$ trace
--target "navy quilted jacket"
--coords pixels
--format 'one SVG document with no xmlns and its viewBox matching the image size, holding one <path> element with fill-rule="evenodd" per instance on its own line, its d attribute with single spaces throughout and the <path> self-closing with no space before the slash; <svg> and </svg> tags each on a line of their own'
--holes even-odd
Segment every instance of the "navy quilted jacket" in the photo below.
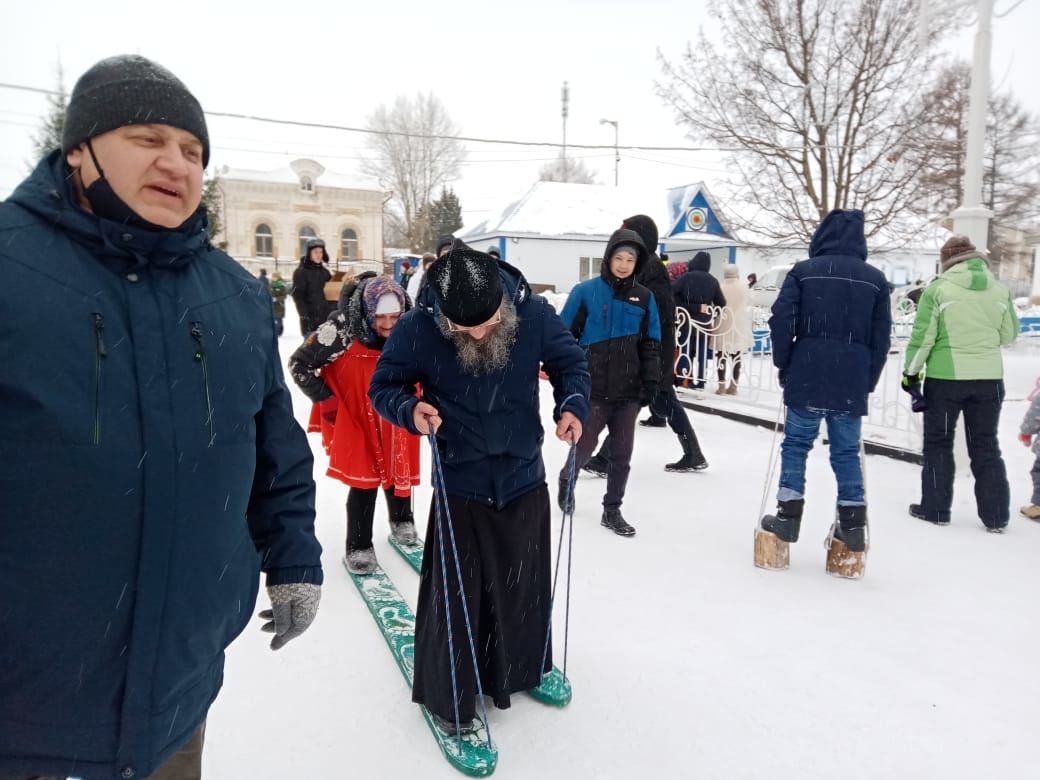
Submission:
<svg viewBox="0 0 1040 780">
<path fill-rule="evenodd" d="M 293 413 L 278 358 L 270 297 L 262 285 L 207 241 L 204 210 L 176 231 L 149 231 L 99 219 L 75 205 L 63 159 L 54 152 L 0 208 L 0 497 L 0 775 L 70 775 L 89 778 L 145 777 L 182 745 L 201 722 L 221 686 L 225 648 L 251 620 L 262 568 L 269 584 L 321 580 L 320 547 L 313 535 L 314 497 L 311 453 Z"/>
</svg>

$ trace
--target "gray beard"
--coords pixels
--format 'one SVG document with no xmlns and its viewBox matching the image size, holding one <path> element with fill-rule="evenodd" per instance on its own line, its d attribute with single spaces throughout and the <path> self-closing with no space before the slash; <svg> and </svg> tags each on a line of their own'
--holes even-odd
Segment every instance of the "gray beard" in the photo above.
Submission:
<svg viewBox="0 0 1040 780">
<path fill-rule="evenodd" d="M 442 334 L 454 344 L 459 364 L 465 373 L 474 377 L 488 374 L 504 369 L 509 362 L 512 347 L 515 342 L 518 328 L 518 320 L 515 309 L 509 301 L 504 300 L 501 309 L 501 322 L 491 328 L 486 336 L 479 341 L 464 333 L 450 331 L 443 316 L 438 316 L 438 324 Z"/>
</svg>

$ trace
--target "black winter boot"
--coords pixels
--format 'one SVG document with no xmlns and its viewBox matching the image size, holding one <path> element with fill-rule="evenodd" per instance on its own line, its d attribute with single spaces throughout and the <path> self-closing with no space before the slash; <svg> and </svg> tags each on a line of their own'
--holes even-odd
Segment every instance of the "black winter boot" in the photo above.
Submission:
<svg viewBox="0 0 1040 780">
<path fill-rule="evenodd" d="M 389 517 L 392 535 L 398 543 L 407 546 L 418 544 L 418 539 L 412 511 L 410 497 L 400 497 L 395 495 L 392 487 L 385 491 L 389 513 Z"/>
<path fill-rule="evenodd" d="M 804 506 L 804 499 L 797 499 L 788 501 L 779 501 L 776 515 L 767 515 L 762 518 L 761 525 L 762 529 L 775 534 L 780 540 L 791 543 L 798 542 L 800 527 Z"/>
<path fill-rule="evenodd" d="M 613 531 L 617 534 L 621 536 L 629 537 L 635 535 L 635 529 L 626 522 L 621 513 L 620 509 L 604 509 L 601 521 L 601 525 Z"/>
<path fill-rule="evenodd" d="M 591 457 L 582 468 L 583 471 L 590 473 L 596 476 L 605 478 L 608 472 L 609 462 L 600 454 L 596 454 Z"/>
<path fill-rule="evenodd" d="M 683 456 L 679 461 L 665 465 L 665 470 L 671 472 L 679 472 L 700 471 L 706 469 L 709 465 L 700 449 L 699 444 L 695 436 L 691 439 L 680 435 L 679 440 L 683 450 Z"/>
<path fill-rule="evenodd" d="M 865 552 L 867 544 L 867 514 L 865 505 L 858 506 L 838 506 L 837 510 L 838 522 L 835 528 L 835 536 L 852 552 Z"/>
<path fill-rule="evenodd" d="M 661 428 L 666 427 L 667 421 L 665 418 L 656 416 L 652 412 L 648 418 L 639 421 L 639 426 L 650 427 L 656 427 Z"/>
<path fill-rule="evenodd" d="M 909 514 L 913 517 L 924 520 L 935 525 L 949 525 L 951 516 L 949 511 L 941 512 L 926 511 L 922 504 L 909 504 Z"/>
</svg>

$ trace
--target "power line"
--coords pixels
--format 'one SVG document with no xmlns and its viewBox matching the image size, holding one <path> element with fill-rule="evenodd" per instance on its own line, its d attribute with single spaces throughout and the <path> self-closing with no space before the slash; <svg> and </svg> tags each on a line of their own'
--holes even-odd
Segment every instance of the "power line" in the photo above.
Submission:
<svg viewBox="0 0 1040 780">
<path fill-rule="evenodd" d="M 350 132 L 381 136 L 392 136 L 431 140 L 455 140 L 464 142 L 536 147 L 561 148 L 560 142 L 538 141 L 524 141 L 512 139 L 495 139 L 471 136 L 409 133 L 405 132 L 379 130 L 326 123 L 300 121 L 229 112 L 206 111 L 207 116 L 262 122 L 270 124 Z M 673 151 L 686 152 L 717 151 L 712 147 L 689 147 L 667 146 L 596 144 L 584 144 L 568 143 L 569 148 L 597 150 Z M 24 85 L 0 83 L 0 88 L 19 90 L 52 96 L 62 95 L 57 91 Z"/>
</svg>

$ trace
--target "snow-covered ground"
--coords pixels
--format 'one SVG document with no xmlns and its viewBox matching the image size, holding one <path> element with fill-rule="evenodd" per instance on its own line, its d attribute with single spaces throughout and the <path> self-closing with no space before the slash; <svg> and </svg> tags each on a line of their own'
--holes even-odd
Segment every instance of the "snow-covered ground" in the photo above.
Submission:
<svg viewBox="0 0 1040 780">
<path fill-rule="evenodd" d="M 823 541 L 833 513 L 835 489 L 823 446 L 810 455 L 806 520 L 788 572 L 765 572 L 752 566 L 752 541 L 773 433 L 704 414 L 692 418 L 712 467 L 698 474 L 668 474 L 661 467 L 681 453 L 668 430 L 640 428 L 624 512 L 638 532 L 633 539 L 619 538 L 598 525 L 603 482 L 585 475 L 578 480 L 569 667 L 576 698 L 559 712 L 517 695 L 509 711 L 490 710 L 502 778 L 1021 778 L 1040 778 L 1034 740 L 1040 721 L 1040 676 L 1035 672 L 1040 644 L 1040 525 L 1017 515 L 1029 498 L 1031 454 L 1014 439 L 1040 361 L 1034 349 L 1009 353 L 1008 396 L 1000 426 L 1012 489 L 1012 520 L 1005 535 L 986 534 L 976 516 L 967 468 L 958 476 L 952 526 L 937 528 L 907 516 L 906 505 L 918 498 L 919 468 L 875 455 L 866 459 L 872 547 L 865 580 L 843 581 L 825 575 Z M 208 721 L 204 774 L 213 779 L 460 777 L 442 758 L 377 628 L 341 565 L 346 487 L 324 476 L 326 460 L 312 435 L 326 579 L 320 613 L 310 632 L 275 654 L 255 622 L 229 650 L 225 686 Z M 385 506 L 380 502 L 376 523 L 376 555 L 413 608 L 418 578 L 386 543 Z M 563 465 L 565 446 L 550 438 L 544 450 L 550 476 Z M 427 483 L 416 493 L 416 514 L 424 527 L 431 494 Z M 281 345 L 284 360 L 299 341 L 291 315 Z M 305 422 L 309 405 L 294 388 L 298 419 Z M 556 621 L 558 663 L 562 663 L 562 615 Z M 552 398 L 546 386 L 542 404 L 547 429 Z"/>
</svg>

